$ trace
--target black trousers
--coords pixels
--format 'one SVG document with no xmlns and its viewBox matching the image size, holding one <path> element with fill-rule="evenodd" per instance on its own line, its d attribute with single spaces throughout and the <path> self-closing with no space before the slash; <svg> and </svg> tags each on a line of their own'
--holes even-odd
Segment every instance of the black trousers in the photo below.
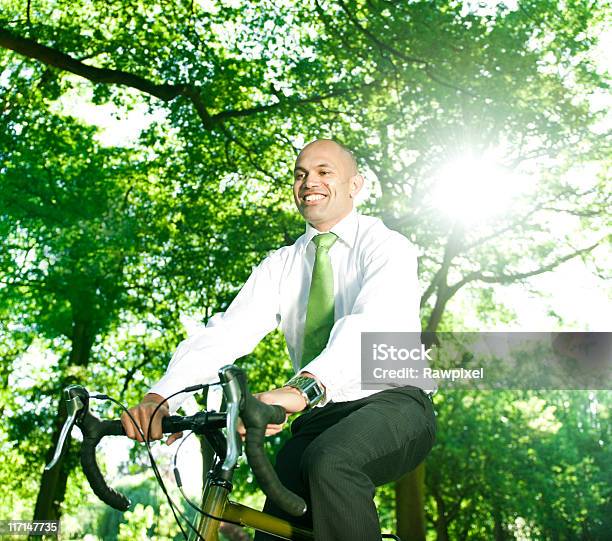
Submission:
<svg viewBox="0 0 612 541">
<path fill-rule="evenodd" d="M 268 498 L 263 511 L 314 529 L 315 541 L 380 541 L 381 533 L 377 512 L 373 499 L 376 487 L 396 480 L 419 465 L 429 452 L 435 440 L 436 424 L 432 403 L 424 392 L 413 387 L 402 387 L 383 391 L 355 401 L 328 404 L 321 408 L 315 408 L 301 415 L 291 425 L 292 436 L 280 450 L 276 458 L 275 470 L 283 484 L 306 500 L 309 511 L 301 518 L 290 517 L 278 508 Z M 256 532 L 255 541 L 278 540 L 278 537 Z"/>
</svg>

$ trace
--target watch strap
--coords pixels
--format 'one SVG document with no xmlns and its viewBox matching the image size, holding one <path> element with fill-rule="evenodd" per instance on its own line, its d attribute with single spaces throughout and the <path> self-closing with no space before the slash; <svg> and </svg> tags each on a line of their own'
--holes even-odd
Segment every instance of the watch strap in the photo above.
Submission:
<svg viewBox="0 0 612 541">
<path fill-rule="evenodd" d="M 317 381 L 313 378 L 304 376 L 298 374 L 286 382 L 285 386 L 296 388 L 300 391 L 306 402 L 306 408 L 312 408 L 324 398 L 324 393 Z"/>
</svg>

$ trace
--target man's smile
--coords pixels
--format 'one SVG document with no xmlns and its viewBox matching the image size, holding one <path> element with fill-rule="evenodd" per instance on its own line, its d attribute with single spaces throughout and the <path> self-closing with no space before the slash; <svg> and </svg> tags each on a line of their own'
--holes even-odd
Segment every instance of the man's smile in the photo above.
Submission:
<svg viewBox="0 0 612 541">
<path fill-rule="evenodd" d="M 303 194 L 301 198 L 305 205 L 310 206 L 321 204 L 321 202 L 325 200 L 328 196 L 322 193 L 314 192 Z"/>
</svg>

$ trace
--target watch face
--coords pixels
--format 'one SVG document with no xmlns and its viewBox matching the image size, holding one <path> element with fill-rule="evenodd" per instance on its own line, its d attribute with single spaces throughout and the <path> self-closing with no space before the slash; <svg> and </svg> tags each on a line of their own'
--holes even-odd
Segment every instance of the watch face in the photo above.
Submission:
<svg viewBox="0 0 612 541">
<path fill-rule="evenodd" d="M 288 381 L 287 384 L 300 390 L 307 402 L 307 407 L 311 407 L 316 404 L 322 399 L 324 394 L 322 388 L 314 378 L 303 376 L 295 376 Z"/>
</svg>

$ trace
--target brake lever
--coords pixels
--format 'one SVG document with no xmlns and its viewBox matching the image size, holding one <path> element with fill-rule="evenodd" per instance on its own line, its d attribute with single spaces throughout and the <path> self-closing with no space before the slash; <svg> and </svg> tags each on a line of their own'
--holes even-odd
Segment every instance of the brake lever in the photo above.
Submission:
<svg viewBox="0 0 612 541">
<path fill-rule="evenodd" d="M 237 430 L 240 407 L 243 398 L 240 385 L 234 373 L 235 367 L 230 365 L 222 367 L 219 371 L 220 379 L 223 385 L 223 389 L 227 402 L 227 438 L 228 444 L 226 456 L 221 468 L 224 475 L 230 475 L 238 460 L 242 452 L 242 442 Z"/>
<path fill-rule="evenodd" d="M 45 466 L 46 471 L 51 470 L 59 461 L 63 451 L 64 447 L 69 435 L 79 416 L 87 410 L 89 402 L 89 397 L 88 393 L 84 387 L 77 385 L 73 385 L 64 389 L 68 417 L 63 426 L 55 449 L 54 455 L 50 463 Z"/>
</svg>

